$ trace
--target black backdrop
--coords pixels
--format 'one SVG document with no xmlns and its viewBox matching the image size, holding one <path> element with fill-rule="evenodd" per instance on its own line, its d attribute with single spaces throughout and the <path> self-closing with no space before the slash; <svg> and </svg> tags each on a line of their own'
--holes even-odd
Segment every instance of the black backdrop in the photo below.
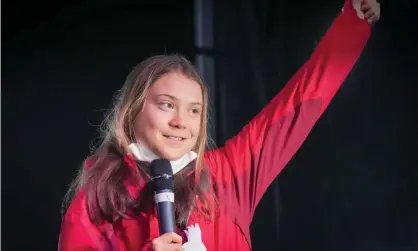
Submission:
<svg viewBox="0 0 418 251">
<path fill-rule="evenodd" d="M 2 249 L 7 251 L 20 250 L 56 250 L 60 221 L 60 204 L 68 185 L 85 156 L 89 153 L 89 144 L 94 137 L 104 109 L 108 108 L 113 94 L 122 84 L 131 67 L 148 56 L 161 53 L 179 52 L 193 60 L 196 51 L 193 40 L 193 2 L 145 1 L 81 1 L 52 3 L 16 1 L 2 4 L 2 53 Z M 382 1 L 383 16 L 361 58 L 344 85 L 302 148 L 268 191 L 259 206 L 251 227 L 254 250 L 265 250 L 268 246 L 283 250 L 418 250 L 418 213 L 416 105 L 415 94 L 417 76 L 416 1 Z M 214 24 L 215 42 L 216 78 L 214 101 L 216 138 L 218 146 L 238 131 L 276 93 L 307 58 L 340 9 L 343 1 L 261 1 L 214 1 Z"/>
</svg>

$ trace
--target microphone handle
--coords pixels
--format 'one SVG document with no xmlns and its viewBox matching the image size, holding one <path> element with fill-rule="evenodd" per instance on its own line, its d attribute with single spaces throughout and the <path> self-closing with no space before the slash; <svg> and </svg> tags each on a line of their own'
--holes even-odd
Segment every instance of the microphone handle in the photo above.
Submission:
<svg viewBox="0 0 418 251">
<path fill-rule="evenodd" d="M 165 233 L 176 232 L 175 213 L 174 195 L 173 191 L 168 189 L 164 189 L 155 193 L 154 197 L 157 207 L 158 218 L 159 226 L 159 230 L 161 235 Z"/>
</svg>

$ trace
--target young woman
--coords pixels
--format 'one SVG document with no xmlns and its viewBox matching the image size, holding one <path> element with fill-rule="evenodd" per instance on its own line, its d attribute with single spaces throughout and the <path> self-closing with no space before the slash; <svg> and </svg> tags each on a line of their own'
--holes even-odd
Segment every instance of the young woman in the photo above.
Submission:
<svg viewBox="0 0 418 251">
<path fill-rule="evenodd" d="M 251 122 L 236 136 L 227 141 L 223 147 L 209 151 L 205 150 L 206 143 L 208 99 L 205 85 L 193 67 L 186 59 L 176 56 L 158 56 L 150 58 L 141 63 L 133 70 L 119 94 L 113 110 L 105 122 L 103 142 L 87 160 L 71 191 L 74 196 L 63 219 L 59 243 L 59 251 L 101 250 L 127 251 L 154 250 L 158 251 L 181 250 L 240 251 L 251 250 L 251 244 L 249 228 L 256 207 L 266 189 L 294 155 L 326 108 L 359 57 L 370 35 L 370 25 L 379 19 L 380 5 L 374 0 L 366 0 L 356 3 L 346 0 L 344 8 L 320 42 L 310 59 L 299 69 L 287 84 Z M 165 158 L 171 161 L 175 178 L 175 189 L 177 232 L 159 235 L 158 221 L 152 194 L 148 187 L 149 175 L 149 163 L 156 158 Z"/>
</svg>

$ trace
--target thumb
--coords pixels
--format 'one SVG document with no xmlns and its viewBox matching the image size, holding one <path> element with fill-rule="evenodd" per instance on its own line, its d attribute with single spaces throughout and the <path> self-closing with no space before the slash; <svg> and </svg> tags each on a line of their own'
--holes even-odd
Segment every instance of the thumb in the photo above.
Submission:
<svg viewBox="0 0 418 251">
<path fill-rule="evenodd" d="M 356 11 L 357 12 L 357 16 L 361 19 L 364 19 L 365 17 L 365 16 L 362 10 L 361 11 L 361 6 L 364 0 L 352 0 L 353 7 Z"/>
</svg>

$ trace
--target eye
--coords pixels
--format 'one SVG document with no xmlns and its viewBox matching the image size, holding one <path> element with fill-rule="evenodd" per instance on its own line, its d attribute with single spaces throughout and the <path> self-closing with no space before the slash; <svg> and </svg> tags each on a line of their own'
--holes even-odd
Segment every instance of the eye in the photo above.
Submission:
<svg viewBox="0 0 418 251">
<path fill-rule="evenodd" d="M 193 116 L 199 115 L 201 112 L 202 111 L 198 108 L 192 108 L 190 111 Z"/>
<path fill-rule="evenodd" d="M 174 108 L 173 104 L 172 104 L 168 102 L 162 102 L 164 103 L 160 103 L 160 107 L 163 109 L 172 109 Z"/>
</svg>

